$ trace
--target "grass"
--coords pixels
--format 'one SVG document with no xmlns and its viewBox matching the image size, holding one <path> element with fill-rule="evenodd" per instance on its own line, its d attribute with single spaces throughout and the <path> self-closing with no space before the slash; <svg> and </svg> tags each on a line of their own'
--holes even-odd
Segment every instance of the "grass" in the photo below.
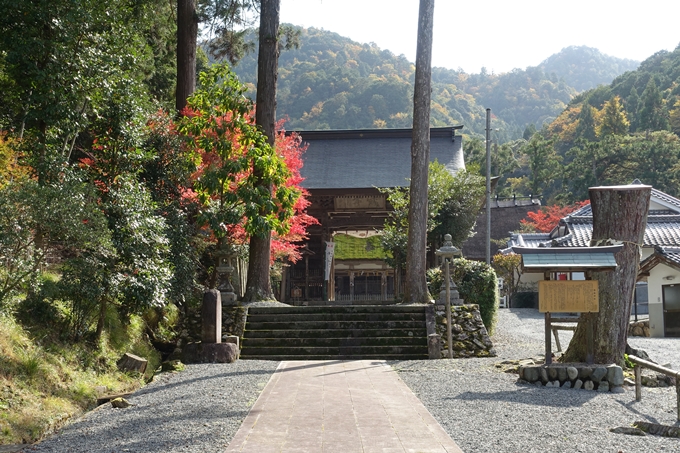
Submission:
<svg viewBox="0 0 680 453">
<path fill-rule="evenodd" d="M 143 338 L 144 322 L 138 317 L 133 317 L 125 327 L 119 322 L 111 320 L 108 332 L 96 348 L 85 342 L 76 343 L 59 341 L 54 327 L 22 326 L 10 315 L 0 313 L 0 444 L 32 443 L 59 428 L 69 419 L 95 407 L 97 395 L 95 388 L 104 386 L 109 393 L 122 393 L 139 388 L 144 383 L 144 376 L 134 376 L 119 372 L 114 363 L 125 352 L 130 352 L 149 359 L 148 373 L 152 374 L 160 362 L 158 354 Z"/>
</svg>

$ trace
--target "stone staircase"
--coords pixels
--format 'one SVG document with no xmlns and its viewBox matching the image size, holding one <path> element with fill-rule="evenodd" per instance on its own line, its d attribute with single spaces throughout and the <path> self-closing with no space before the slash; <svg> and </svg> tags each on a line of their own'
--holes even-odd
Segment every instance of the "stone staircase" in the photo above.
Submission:
<svg viewBox="0 0 680 453">
<path fill-rule="evenodd" d="M 366 359 L 390 359 L 403 360 L 428 358 L 425 306 L 361 306 L 302 306 L 280 307 L 249 307 L 240 358 L 245 359 L 281 360 Z"/>
</svg>

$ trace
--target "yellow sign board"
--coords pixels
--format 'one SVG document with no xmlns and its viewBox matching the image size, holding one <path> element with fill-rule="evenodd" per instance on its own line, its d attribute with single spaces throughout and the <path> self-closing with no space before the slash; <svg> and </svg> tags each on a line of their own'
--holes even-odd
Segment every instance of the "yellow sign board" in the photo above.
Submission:
<svg viewBox="0 0 680 453">
<path fill-rule="evenodd" d="M 598 286 L 598 281 L 594 280 L 566 281 L 554 280 L 546 281 L 539 281 L 539 311 L 543 313 L 549 312 L 554 313 L 599 312 Z"/>
</svg>

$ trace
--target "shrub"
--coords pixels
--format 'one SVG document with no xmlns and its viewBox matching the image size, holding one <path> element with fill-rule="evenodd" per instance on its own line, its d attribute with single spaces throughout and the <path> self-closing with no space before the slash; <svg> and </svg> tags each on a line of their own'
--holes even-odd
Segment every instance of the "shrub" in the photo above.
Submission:
<svg viewBox="0 0 680 453">
<path fill-rule="evenodd" d="M 463 258 L 453 259 L 451 269 L 452 277 L 458 288 L 460 296 L 464 300 L 466 304 L 475 304 L 479 305 L 480 313 L 484 324 L 490 335 L 493 331 L 496 319 L 496 313 L 499 301 L 497 278 L 496 274 L 492 267 L 482 262 L 467 260 Z"/>
</svg>

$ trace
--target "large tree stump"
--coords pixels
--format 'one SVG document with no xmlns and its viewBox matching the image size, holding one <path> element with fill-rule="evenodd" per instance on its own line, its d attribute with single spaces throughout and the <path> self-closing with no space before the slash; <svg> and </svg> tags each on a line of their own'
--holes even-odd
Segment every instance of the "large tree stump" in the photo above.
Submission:
<svg viewBox="0 0 680 453">
<path fill-rule="evenodd" d="M 146 359 L 140 357 L 130 353 L 125 353 L 117 362 L 118 370 L 125 371 L 135 371 L 143 374 L 145 371 L 148 363 Z"/>
<path fill-rule="evenodd" d="M 593 230 L 591 246 L 599 246 L 623 244 L 622 250 L 615 255 L 617 266 L 616 270 L 611 272 L 593 272 L 593 279 L 599 281 L 599 313 L 581 314 L 583 321 L 579 323 L 568 348 L 563 357 L 563 362 L 582 362 L 586 359 L 588 322 L 593 322 L 594 344 L 594 359 L 596 363 L 610 363 L 623 364 L 628 328 L 636 281 L 639 268 L 640 252 L 646 226 L 651 190 L 651 186 L 637 184 L 622 186 L 594 187 L 589 189 L 593 215 Z"/>
</svg>

